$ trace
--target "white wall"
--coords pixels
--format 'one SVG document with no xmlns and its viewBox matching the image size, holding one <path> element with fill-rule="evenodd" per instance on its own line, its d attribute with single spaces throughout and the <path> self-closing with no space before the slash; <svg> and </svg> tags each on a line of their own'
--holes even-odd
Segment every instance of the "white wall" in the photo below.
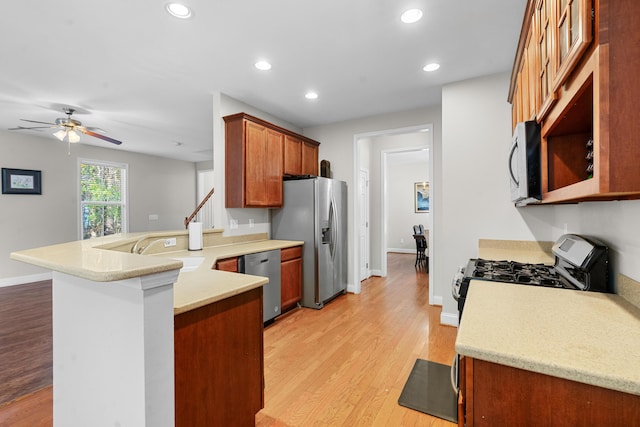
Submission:
<svg viewBox="0 0 640 427">
<path fill-rule="evenodd" d="M 49 274 L 46 270 L 9 259 L 9 254 L 14 251 L 66 242 L 79 239 L 78 170 L 78 158 L 128 163 L 129 205 L 129 231 L 176 230 L 184 228 L 183 221 L 195 207 L 195 163 L 187 162 L 79 144 L 72 145 L 69 157 L 67 145 L 52 138 L 46 139 L 16 132 L 0 132 L 0 167 L 10 168 L 42 170 L 42 195 L 0 195 L 0 284 L 24 283 L 23 276 Z M 158 221 L 149 221 L 149 213 L 158 215 Z"/>
<path fill-rule="evenodd" d="M 507 154 L 511 133 L 510 106 L 506 101 L 510 75 L 505 73 L 450 84 L 443 89 L 442 118 L 442 196 L 434 206 L 435 232 L 439 235 L 434 245 L 435 266 L 430 276 L 440 295 L 444 295 L 442 322 L 457 324 L 457 307 L 447 288 L 457 267 L 476 255 L 479 238 L 551 241 L 556 240 L 566 231 L 588 235 L 603 239 L 612 249 L 612 270 L 614 274 L 621 273 L 640 281 L 640 230 L 636 219 L 640 217 L 640 201 L 592 202 L 571 205 L 515 207 L 509 201 L 509 182 L 506 174 Z"/>
<path fill-rule="evenodd" d="M 428 230 L 428 219 L 429 213 L 415 213 L 415 207 L 414 186 L 415 182 L 429 181 L 427 163 L 423 162 L 420 163 L 396 163 L 388 165 L 387 181 L 393 184 L 394 191 L 388 192 L 387 199 L 388 212 L 387 221 L 387 251 L 405 252 L 414 253 L 417 247 L 413 238 L 413 225 L 421 224 Z"/>
</svg>

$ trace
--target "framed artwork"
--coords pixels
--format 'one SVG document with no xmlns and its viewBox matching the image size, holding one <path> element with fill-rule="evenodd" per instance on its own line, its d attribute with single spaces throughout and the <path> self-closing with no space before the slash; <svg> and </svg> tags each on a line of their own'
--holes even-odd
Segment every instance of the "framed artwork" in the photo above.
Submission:
<svg viewBox="0 0 640 427">
<path fill-rule="evenodd" d="M 429 182 L 418 182 L 414 184 L 415 210 L 416 213 L 420 213 L 429 212 L 430 208 L 429 189 Z"/>
<path fill-rule="evenodd" d="M 2 194 L 41 194 L 41 171 L 37 170 L 30 170 L 16 169 L 2 168 Z"/>
</svg>

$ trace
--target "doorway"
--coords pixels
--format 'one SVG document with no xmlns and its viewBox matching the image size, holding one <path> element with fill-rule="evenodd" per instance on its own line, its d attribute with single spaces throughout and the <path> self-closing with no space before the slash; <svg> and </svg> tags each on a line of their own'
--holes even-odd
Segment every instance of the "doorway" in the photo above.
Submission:
<svg viewBox="0 0 640 427">
<path fill-rule="evenodd" d="M 355 227 L 352 235 L 356 257 L 360 263 L 368 256 L 369 260 L 369 274 L 385 277 L 387 273 L 386 255 L 388 239 L 388 197 L 389 191 L 405 191 L 414 193 L 411 187 L 395 188 L 392 182 L 388 182 L 387 164 L 389 155 L 396 153 L 409 153 L 427 149 L 432 154 L 433 146 L 433 125 L 428 123 L 423 125 L 400 128 L 354 135 L 354 182 L 360 183 L 360 171 L 363 167 L 369 170 L 369 184 L 370 194 L 369 203 L 364 202 L 361 197 L 354 197 L 354 211 L 359 219 L 364 215 L 364 210 L 369 210 L 369 228 Z M 431 183 L 433 178 L 433 156 L 429 155 L 424 171 Z M 357 268 L 353 280 L 357 285 L 356 293 L 360 291 L 360 280 L 362 276 L 362 268 Z M 423 222 L 426 228 L 432 229 L 433 215 L 429 214 Z M 430 246 L 434 233 L 429 233 Z M 406 224 L 408 231 L 413 224 Z M 429 257 L 430 264 L 433 258 Z M 366 236 L 361 235 L 366 232 Z M 369 244 L 364 244 L 368 240 Z"/>
</svg>

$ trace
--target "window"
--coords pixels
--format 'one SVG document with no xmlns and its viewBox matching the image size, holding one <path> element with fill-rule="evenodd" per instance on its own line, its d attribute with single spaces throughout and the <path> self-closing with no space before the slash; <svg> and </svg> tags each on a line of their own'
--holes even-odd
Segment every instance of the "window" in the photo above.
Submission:
<svg viewBox="0 0 640 427">
<path fill-rule="evenodd" d="M 82 239 L 104 236 L 127 231 L 126 190 L 127 165 L 80 159 L 79 169 L 80 180 L 80 230 Z"/>
</svg>

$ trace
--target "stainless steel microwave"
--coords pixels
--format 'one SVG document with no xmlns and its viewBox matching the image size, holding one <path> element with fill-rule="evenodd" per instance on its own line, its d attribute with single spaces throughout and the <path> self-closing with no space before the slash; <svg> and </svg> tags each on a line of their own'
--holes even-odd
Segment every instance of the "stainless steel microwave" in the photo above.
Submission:
<svg viewBox="0 0 640 427">
<path fill-rule="evenodd" d="M 511 195 L 511 201 L 520 206 L 540 202 L 542 198 L 541 177 L 541 164 L 540 127 L 535 121 L 517 122 L 514 132 L 508 158 Z"/>
</svg>

